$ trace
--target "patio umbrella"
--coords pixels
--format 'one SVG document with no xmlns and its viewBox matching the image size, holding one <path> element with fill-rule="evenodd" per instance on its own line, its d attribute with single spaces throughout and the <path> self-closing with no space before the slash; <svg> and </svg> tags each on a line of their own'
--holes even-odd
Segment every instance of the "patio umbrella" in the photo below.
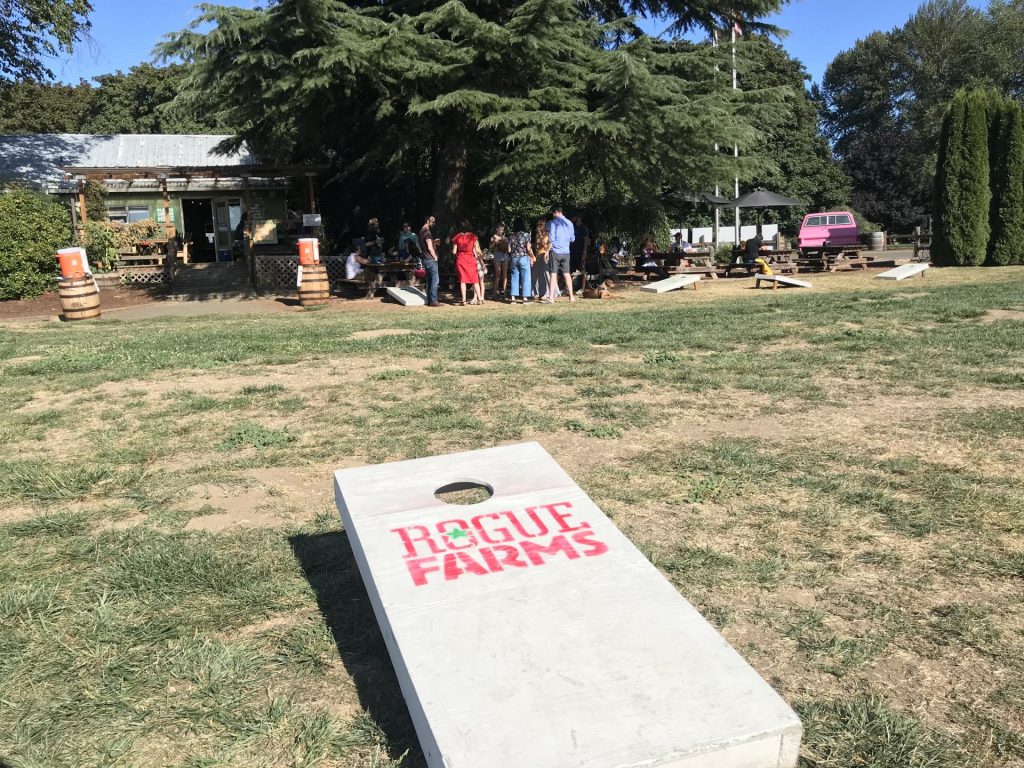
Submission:
<svg viewBox="0 0 1024 768">
<path fill-rule="evenodd" d="M 739 208 L 758 208 L 758 224 L 760 224 L 762 209 L 767 208 L 801 206 L 801 201 L 759 188 L 729 202 L 728 207 Z"/>
</svg>

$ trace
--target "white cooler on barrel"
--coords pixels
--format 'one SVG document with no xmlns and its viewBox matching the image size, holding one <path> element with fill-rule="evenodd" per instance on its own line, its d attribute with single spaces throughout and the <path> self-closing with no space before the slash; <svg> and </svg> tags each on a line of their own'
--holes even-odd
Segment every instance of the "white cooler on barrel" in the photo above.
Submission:
<svg viewBox="0 0 1024 768">
<path fill-rule="evenodd" d="M 537 443 L 530 443 L 459 454 L 336 471 L 336 501 L 430 768 L 795 768 L 802 729 L 795 713 L 666 580 Z M 433 495 L 440 486 L 469 482 L 492 487 L 492 498 L 470 506 L 443 503 Z"/>
</svg>

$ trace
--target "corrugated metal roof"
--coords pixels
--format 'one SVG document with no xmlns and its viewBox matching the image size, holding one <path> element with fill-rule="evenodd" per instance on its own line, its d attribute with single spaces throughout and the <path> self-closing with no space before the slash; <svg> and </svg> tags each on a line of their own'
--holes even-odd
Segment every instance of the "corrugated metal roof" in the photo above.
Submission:
<svg viewBox="0 0 1024 768">
<path fill-rule="evenodd" d="M 200 168 L 219 167 L 227 168 L 254 165 L 258 162 L 246 148 L 229 155 L 215 154 L 214 149 L 219 143 L 231 137 L 223 135 L 174 135 L 158 134 L 146 135 L 31 134 L 0 136 L 0 181 L 17 181 L 43 186 L 58 184 L 63 180 L 65 167 L 124 169 L 184 167 Z"/>
</svg>

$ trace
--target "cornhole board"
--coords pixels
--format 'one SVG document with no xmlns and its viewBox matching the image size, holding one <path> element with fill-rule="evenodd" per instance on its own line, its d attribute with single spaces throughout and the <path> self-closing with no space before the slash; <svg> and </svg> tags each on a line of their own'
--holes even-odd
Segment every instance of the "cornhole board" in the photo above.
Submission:
<svg viewBox="0 0 1024 768">
<path fill-rule="evenodd" d="M 404 306 L 425 306 L 427 302 L 427 297 L 423 292 L 413 287 L 387 287 L 387 294 L 392 298 Z"/>
<path fill-rule="evenodd" d="M 875 279 L 882 279 L 899 281 L 920 274 L 923 278 L 926 272 L 930 267 L 930 263 L 908 263 L 877 275 Z"/>
<path fill-rule="evenodd" d="M 344 470 L 334 473 L 337 504 L 429 768 L 794 768 L 797 764 L 802 725 L 793 711 L 610 521 L 538 443 L 530 443 Z M 440 488 L 457 483 L 480 483 L 494 490 L 491 499 L 470 506 L 444 503 L 433 495 Z"/>
<path fill-rule="evenodd" d="M 812 284 L 808 282 L 799 280 L 794 278 L 782 275 L 763 275 L 759 274 L 755 276 L 755 288 L 759 288 L 762 281 L 772 282 L 772 290 L 777 289 L 779 285 L 806 288 L 812 288 Z"/>
<path fill-rule="evenodd" d="M 661 293 L 683 288 L 689 285 L 693 285 L 695 290 L 701 279 L 700 275 L 693 274 L 673 276 L 669 278 L 642 286 L 641 290 L 646 292 Z"/>
</svg>

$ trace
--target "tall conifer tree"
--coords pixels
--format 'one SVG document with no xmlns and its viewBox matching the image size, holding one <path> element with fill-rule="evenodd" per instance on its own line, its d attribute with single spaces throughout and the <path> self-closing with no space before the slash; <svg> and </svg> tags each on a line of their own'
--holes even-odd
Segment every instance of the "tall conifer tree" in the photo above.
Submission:
<svg viewBox="0 0 1024 768">
<path fill-rule="evenodd" d="M 932 257 L 938 264 L 954 266 L 973 266 L 982 264 L 986 257 L 989 235 L 989 210 L 990 204 L 988 136 L 988 99 L 983 91 L 960 92 L 955 97 L 944 122 L 940 143 L 939 169 L 936 182 Z"/>
<path fill-rule="evenodd" d="M 162 53 L 194 63 L 180 98 L 199 115 L 212 110 L 220 124 L 239 126 L 239 133 L 256 151 L 279 160 L 330 162 L 344 179 L 366 182 L 366 188 L 432 178 L 434 212 L 448 222 L 466 203 L 477 205 L 495 185 L 523 183 L 523 178 L 564 178 L 585 168 L 602 194 L 647 198 L 655 205 L 666 184 L 704 190 L 737 174 L 744 178 L 771 165 L 771 160 L 744 153 L 738 161 L 712 147 L 752 146 L 758 127 L 775 121 L 780 91 L 734 92 L 729 88 L 727 49 L 649 37 L 625 13 L 666 16 L 677 29 L 728 27 L 736 17 L 759 29 L 758 16 L 777 8 L 784 0 L 702 0 L 686 3 L 669 0 L 604 0 L 583 5 L 573 0 L 405 0 L 345 4 L 337 0 L 277 0 L 261 11 L 207 6 L 192 28 L 172 37 Z M 556 184 L 548 200 L 560 195 Z"/>
<path fill-rule="evenodd" d="M 1012 100 L 1002 100 L 997 109 L 991 151 L 992 192 L 991 219 L 992 234 L 987 263 L 998 266 L 1024 263 L 1024 117 L 1020 106 Z"/>
</svg>

